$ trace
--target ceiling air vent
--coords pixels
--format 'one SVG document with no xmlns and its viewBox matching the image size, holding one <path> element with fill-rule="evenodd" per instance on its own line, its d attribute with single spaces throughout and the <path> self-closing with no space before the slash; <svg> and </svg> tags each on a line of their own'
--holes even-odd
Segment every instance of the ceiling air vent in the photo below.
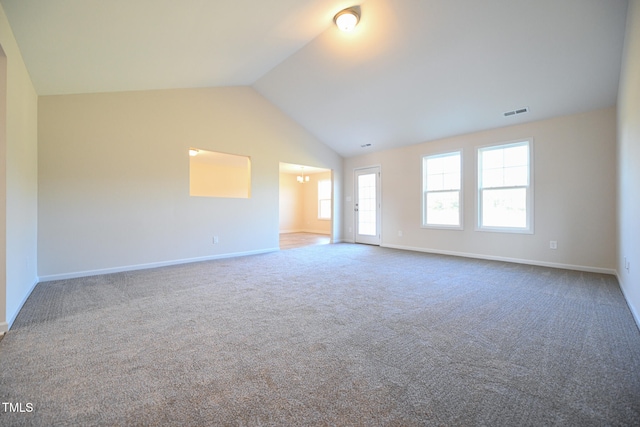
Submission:
<svg viewBox="0 0 640 427">
<path fill-rule="evenodd" d="M 509 111 L 503 113 L 504 117 L 508 117 L 525 113 L 529 112 L 529 108 L 528 107 L 524 107 L 515 110 Z"/>
</svg>

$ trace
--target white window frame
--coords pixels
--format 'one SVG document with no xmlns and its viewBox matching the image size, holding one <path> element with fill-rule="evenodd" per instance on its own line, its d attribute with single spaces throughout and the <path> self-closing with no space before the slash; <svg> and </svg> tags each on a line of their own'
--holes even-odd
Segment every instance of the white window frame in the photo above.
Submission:
<svg viewBox="0 0 640 427">
<path fill-rule="evenodd" d="M 476 151 L 477 161 L 477 185 L 476 198 L 477 216 L 476 231 L 500 232 L 509 233 L 534 234 L 534 158 L 533 137 L 520 140 L 488 145 L 477 147 Z M 512 147 L 526 145 L 528 148 L 528 184 L 519 186 L 490 187 L 490 189 L 513 189 L 522 188 L 526 189 L 526 223 L 525 227 L 511 227 L 489 226 L 483 226 L 483 220 L 482 216 L 483 208 L 483 200 L 482 193 L 484 189 L 482 186 L 482 159 L 481 152 L 497 149 Z"/>
<path fill-rule="evenodd" d="M 422 202 L 422 228 L 458 230 L 463 230 L 463 177 L 464 173 L 463 162 L 463 150 L 461 149 L 426 155 L 422 157 L 422 194 L 421 198 Z M 426 202 L 428 193 L 447 192 L 455 191 L 455 189 L 449 189 L 430 191 L 426 190 L 426 173 L 427 175 L 426 164 L 427 160 L 431 158 L 445 157 L 457 154 L 459 156 L 460 166 L 460 185 L 458 189 L 458 204 L 459 208 L 458 223 L 457 225 L 438 224 L 428 224 L 427 219 Z"/>
<path fill-rule="evenodd" d="M 318 220 L 332 220 L 332 200 L 331 196 L 332 190 L 332 183 L 331 179 L 322 179 L 318 181 L 317 187 L 318 193 Z M 320 198 L 321 194 L 320 193 L 320 185 L 324 182 L 328 182 L 329 188 L 329 198 Z M 325 217 L 321 216 L 321 206 L 323 202 L 329 202 L 329 216 Z"/>
</svg>

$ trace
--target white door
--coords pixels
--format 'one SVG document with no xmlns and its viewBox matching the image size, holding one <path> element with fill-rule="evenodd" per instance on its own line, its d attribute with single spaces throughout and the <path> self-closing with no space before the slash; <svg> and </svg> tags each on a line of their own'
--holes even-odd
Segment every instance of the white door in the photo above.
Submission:
<svg viewBox="0 0 640 427">
<path fill-rule="evenodd" d="M 380 223 L 381 225 L 380 167 L 372 167 L 368 168 L 355 170 L 355 202 L 354 206 L 355 228 L 355 242 L 376 245 L 380 245 L 381 239 Z"/>
</svg>

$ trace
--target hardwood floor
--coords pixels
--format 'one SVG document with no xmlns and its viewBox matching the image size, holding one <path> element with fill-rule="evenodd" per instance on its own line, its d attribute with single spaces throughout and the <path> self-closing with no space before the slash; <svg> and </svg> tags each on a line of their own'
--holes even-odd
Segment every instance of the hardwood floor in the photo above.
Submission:
<svg viewBox="0 0 640 427">
<path fill-rule="evenodd" d="M 280 249 L 282 250 L 314 245 L 330 244 L 330 236 L 328 235 L 309 233 L 280 233 Z"/>
</svg>

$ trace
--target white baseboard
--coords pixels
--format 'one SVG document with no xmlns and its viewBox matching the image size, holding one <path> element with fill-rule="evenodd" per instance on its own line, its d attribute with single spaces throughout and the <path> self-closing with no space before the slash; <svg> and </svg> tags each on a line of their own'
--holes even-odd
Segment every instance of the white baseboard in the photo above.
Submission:
<svg viewBox="0 0 640 427">
<path fill-rule="evenodd" d="M 514 258 L 461 252 L 432 249 L 389 244 L 382 244 L 379 246 L 389 248 L 429 253 L 465 257 L 469 258 L 482 259 L 522 264 L 548 267 L 581 271 L 614 275 L 616 275 L 616 271 L 612 269 L 557 263 L 533 260 Z"/>
<path fill-rule="evenodd" d="M 640 311 L 634 306 L 629 297 L 626 290 L 625 283 L 620 275 L 616 269 L 616 275 L 620 288 L 625 299 L 628 307 L 639 329 L 640 329 Z"/>
<path fill-rule="evenodd" d="M 15 312 L 8 316 L 7 321 L 0 323 L 0 334 L 4 334 L 10 329 L 19 313 L 36 286 L 39 282 L 39 278 L 36 278 L 36 281 L 33 283 L 25 294 L 23 298 L 20 302 Z"/>
<path fill-rule="evenodd" d="M 331 233 L 326 231 L 326 230 L 303 229 L 298 229 L 296 230 L 282 230 L 281 229 L 280 234 L 302 233 L 308 233 L 326 235 L 330 237 Z"/>
<path fill-rule="evenodd" d="M 240 252 L 223 254 L 200 257 L 167 261 L 142 264 L 124 266 L 102 269 L 50 275 L 41 276 L 39 281 L 44 282 L 58 280 L 63 280 L 84 277 L 122 272 L 139 270 L 155 268 L 176 265 L 205 261 L 237 257 L 254 255 L 278 251 L 281 249 L 277 248 L 271 248 L 252 251 Z"/>
</svg>

